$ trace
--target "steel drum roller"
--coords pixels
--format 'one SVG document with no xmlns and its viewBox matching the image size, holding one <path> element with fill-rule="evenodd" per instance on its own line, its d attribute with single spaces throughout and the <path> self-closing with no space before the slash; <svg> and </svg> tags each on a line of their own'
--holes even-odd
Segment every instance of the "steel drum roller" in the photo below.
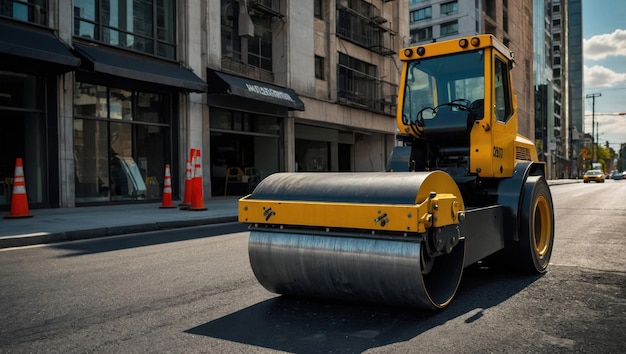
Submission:
<svg viewBox="0 0 626 354">
<path fill-rule="evenodd" d="M 330 230 L 324 225 L 276 225 L 269 223 L 265 225 L 256 224 L 251 229 L 249 243 L 249 256 L 253 271 L 259 282 L 269 291 L 281 294 L 350 300 L 404 306 L 435 308 L 444 307 L 454 296 L 462 273 L 464 256 L 464 241 L 460 242 L 450 253 L 436 257 L 431 269 L 425 270 L 422 260 L 424 250 L 423 235 L 412 233 L 399 235 L 393 232 L 348 229 L 344 230 Z M 332 173 L 298 174 L 282 173 L 270 176 L 263 181 L 249 198 L 253 200 L 310 201 L 330 203 L 394 204 L 414 205 L 426 199 L 433 191 L 454 193 L 460 197 L 458 188 L 450 176 L 440 171 L 419 173 Z M 354 217 L 348 213 L 344 218 Z"/>
</svg>

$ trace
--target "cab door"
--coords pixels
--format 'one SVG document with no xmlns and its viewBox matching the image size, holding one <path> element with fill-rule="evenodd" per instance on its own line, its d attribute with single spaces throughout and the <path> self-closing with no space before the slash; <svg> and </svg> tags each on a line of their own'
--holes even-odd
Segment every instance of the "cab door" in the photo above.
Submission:
<svg viewBox="0 0 626 354">
<path fill-rule="evenodd" d="M 512 176 L 514 166 L 515 146 L 514 142 L 517 134 L 517 114 L 515 104 L 510 70 L 509 61 L 497 51 L 494 51 L 492 64 L 493 66 L 491 102 L 492 104 L 492 147 L 491 151 L 493 176 L 497 177 Z"/>
</svg>

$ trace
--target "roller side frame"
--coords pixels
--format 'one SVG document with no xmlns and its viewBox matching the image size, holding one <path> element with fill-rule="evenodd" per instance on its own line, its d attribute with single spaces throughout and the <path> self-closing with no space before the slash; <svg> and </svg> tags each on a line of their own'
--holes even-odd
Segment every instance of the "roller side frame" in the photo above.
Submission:
<svg viewBox="0 0 626 354">
<path fill-rule="evenodd" d="M 506 207 L 501 205 L 495 205 L 491 206 L 471 209 L 466 209 L 465 218 L 459 225 L 462 237 L 464 237 L 466 249 L 464 267 L 465 268 L 505 248 L 505 235 L 504 231 L 505 225 L 505 221 Z"/>
</svg>

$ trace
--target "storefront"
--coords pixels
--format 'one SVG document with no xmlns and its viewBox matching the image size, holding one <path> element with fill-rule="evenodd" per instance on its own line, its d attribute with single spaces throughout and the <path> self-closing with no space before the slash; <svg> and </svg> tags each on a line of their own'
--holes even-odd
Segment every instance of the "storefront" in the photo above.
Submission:
<svg viewBox="0 0 626 354">
<path fill-rule="evenodd" d="M 57 132 L 59 85 L 62 80 L 63 74 L 77 69 L 80 60 L 71 53 L 70 49 L 55 36 L 52 30 L 15 21 L 4 19 L 0 22 L 0 196 L 0 210 L 9 210 L 16 159 L 22 158 L 29 205 L 33 208 L 40 208 L 58 205 L 59 186 L 58 181 L 58 139 Z"/>
<path fill-rule="evenodd" d="M 208 96 L 210 127 L 211 196 L 243 195 L 249 192 L 265 177 L 273 173 L 285 170 L 284 152 L 285 122 L 290 110 L 304 110 L 304 105 L 294 91 L 290 89 L 213 70 L 208 68 L 207 81 L 211 83 Z"/>
<path fill-rule="evenodd" d="M 335 171 L 346 172 L 352 170 L 352 149 L 354 142 L 354 134 L 350 132 L 340 130 L 335 128 L 304 124 L 295 124 L 295 146 L 296 172 L 322 172 Z"/>
<path fill-rule="evenodd" d="M 75 201 L 77 205 L 93 203 L 130 202 L 162 199 L 165 165 L 170 163 L 172 171 L 181 167 L 176 158 L 178 151 L 179 106 L 181 94 L 185 92 L 202 92 L 206 90 L 207 84 L 189 70 L 175 63 L 156 59 L 102 45 L 75 43 L 75 48 L 83 62 L 74 82 L 73 113 L 73 134 L 75 174 Z M 179 198 L 180 192 L 174 182 L 173 194 Z"/>
<path fill-rule="evenodd" d="M 295 155 L 297 172 L 320 172 L 383 171 L 389 155 L 395 144 L 395 138 L 392 134 L 388 134 L 372 131 L 356 130 L 351 127 L 341 127 L 328 123 L 300 121 L 295 124 Z"/>
</svg>

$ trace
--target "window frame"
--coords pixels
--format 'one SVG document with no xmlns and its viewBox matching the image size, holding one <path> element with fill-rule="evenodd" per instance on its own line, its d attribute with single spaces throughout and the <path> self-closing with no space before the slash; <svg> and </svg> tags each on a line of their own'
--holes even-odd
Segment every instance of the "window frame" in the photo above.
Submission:
<svg viewBox="0 0 626 354">
<path fill-rule="evenodd" d="M 432 18 L 432 6 L 428 6 L 428 7 L 421 8 L 416 10 L 410 11 L 409 18 L 410 18 L 410 22 L 413 23 Z"/>
<path fill-rule="evenodd" d="M 449 36 L 454 35 L 459 33 L 459 27 L 458 20 L 452 20 L 454 21 L 445 22 L 441 24 L 440 25 L 440 36 L 444 37 L 445 36 Z M 453 26 L 456 26 L 454 30 L 450 31 L 446 30 L 445 34 L 443 28 L 448 28 Z"/>
<path fill-rule="evenodd" d="M 315 78 L 321 80 L 326 80 L 325 75 L 325 58 L 317 55 L 316 54 L 314 58 L 315 64 Z"/>
<path fill-rule="evenodd" d="M 48 27 L 49 0 L 3 0 L 3 6 L 0 10 L 0 17 L 10 18 L 12 19 Z M 21 6 L 26 10 L 25 18 L 16 13 Z M 5 8 L 7 11 L 6 15 L 4 12 Z M 12 13 L 8 13 L 9 10 Z"/>
<path fill-rule="evenodd" d="M 458 1 L 454 0 L 456 1 L 451 1 L 444 3 L 440 4 L 440 14 L 444 15 L 448 15 L 456 13 L 458 13 Z M 443 9 L 448 7 L 452 7 L 452 9 L 451 10 L 443 11 L 445 10 Z"/>
<path fill-rule="evenodd" d="M 145 23 L 139 22 L 140 16 L 133 16 L 131 30 L 118 24 L 125 19 L 120 19 L 119 14 L 125 12 L 118 9 L 117 15 L 111 15 L 110 8 L 118 2 L 109 2 L 109 9 L 104 9 L 105 1 L 101 0 L 75 0 L 73 11 L 74 26 L 73 34 L 75 38 L 107 44 L 140 53 L 173 60 L 177 60 L 177 2 L 173 0 L 150 0 L 149 16 L 145 16 Z M 129 4 L 134 10 L 136 1 L 130 0 Z M 93 12 L 81 11 L 88 8 Z M 167 1 L 168 9 L 163 5 Z M 168 38 L 161 38 L 164 33 Z M 163 27 L 168 24 L 172 28 Z M 140 3 L 146 5 L 145 0 Z M 135 26 L 142 24 L 146 26 Z"/>
</svg>

